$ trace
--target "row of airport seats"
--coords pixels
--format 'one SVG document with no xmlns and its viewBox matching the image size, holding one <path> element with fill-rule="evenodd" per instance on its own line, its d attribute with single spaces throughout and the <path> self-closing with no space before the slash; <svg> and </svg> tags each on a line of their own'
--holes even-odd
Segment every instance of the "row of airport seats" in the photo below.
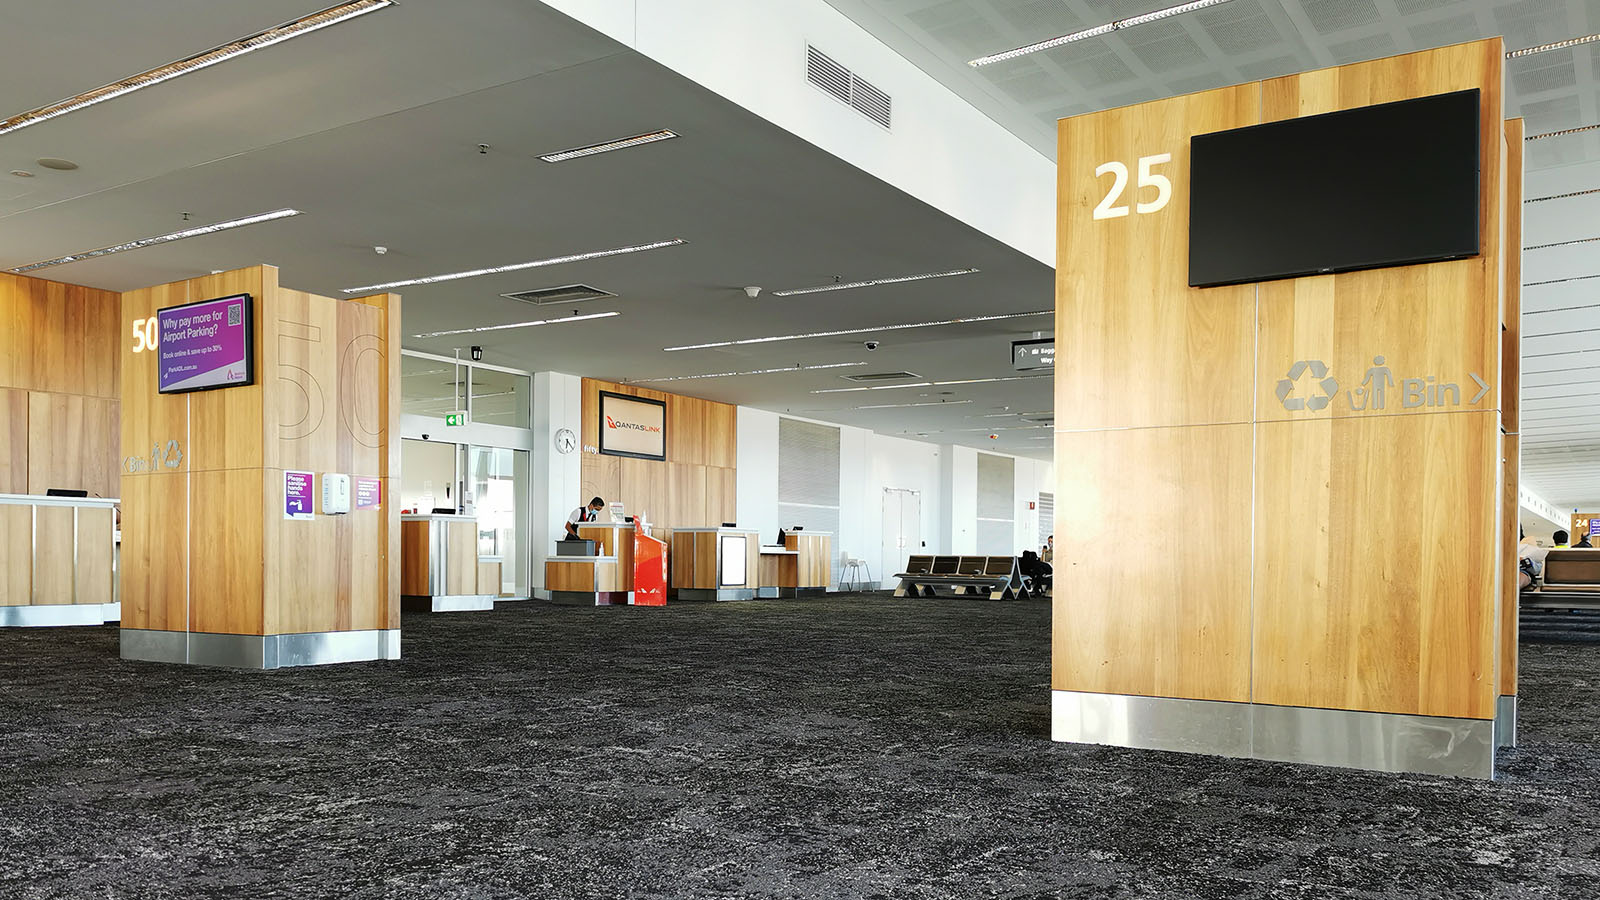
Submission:
<svg viewBox="0 0 1600 900">
<path fill-rule="evenodd" d="M 914 556 L 909 557 L 905 572 L 895 575 L 900 580 L 893 596 L 934 597 L 947 590 L 951 596 L 974 597 L 995 600 L 1028 599 L 1032 594 L 1030 581 L 1022 575 L 1018 558 L 1013 556 Z"/>
<path fill-rule="evenodd" d="M 1600 609 L 1600 549 L 1556 549 L 1550 551 L 1545 558 L 1541 575 L 1536 585 L 1521 592 L 1522 607 L 1561 609 Z"/>
</svg>

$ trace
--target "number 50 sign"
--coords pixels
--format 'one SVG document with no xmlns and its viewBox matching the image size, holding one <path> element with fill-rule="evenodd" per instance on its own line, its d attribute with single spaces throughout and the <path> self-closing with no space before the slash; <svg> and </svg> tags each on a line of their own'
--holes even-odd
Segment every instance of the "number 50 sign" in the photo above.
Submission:
<svg viewBox="0 0 1600 900">
<path fill-rule="evenodd" d="M 1141 214 L 1155 213 L 1165 207 L 1170 200 L 1172 192 L 1172 182 L 1165 176 L 1154 171 L 1155 166 L 1172 161 L 1170 152 L 1138 158 L 1137 163 L 1137 183 L 1134 209 Z M 1096 177 L 1111 174 L 1114 180 L 1107 194 L 1093 210 L 1092 217 L 1097 220 L 1129 216 L 1130 208 L 1125 204 L 1117 205 L 1122 199 L 1129 182 L 1129 169 L 1124 163 L 1117 161 L 1108 161 L 1096 167 L 1095 172 Z M 1147 188 L 1154 188 L 1156 193 L 1154 199 L 1148 200 L 1139 199 L 1139 193 Z"/>
</svg>

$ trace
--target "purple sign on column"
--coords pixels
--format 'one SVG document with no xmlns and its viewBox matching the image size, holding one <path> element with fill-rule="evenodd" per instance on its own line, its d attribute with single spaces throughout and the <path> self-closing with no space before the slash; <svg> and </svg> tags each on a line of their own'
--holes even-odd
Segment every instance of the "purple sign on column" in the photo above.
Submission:
<svg viewBox="0 0 1600 900">
<path fill-rule="evenodd" d="M 251 337 L 252 307 L 250 294 L 242 294 L 157 310 L 158 344 L 158 393 L 174 393 L 251 384 L 253 380 L 253 343 Z"/>
<path fill-rule="evenodd" d="M 377 478 L 359 477 L 354 477 L 355 509 L 360 510 L 378 510 L 381 506 L 381 480 Z"/>
<path fill-rule="evenodd" d="M 294 520 L 310 520 L 314 518 L 315 510 L 313 493 L 314 473 L 307 471 L 284 470 L 284 493 L 285 497 L 284 518 Z"/>
</svg>

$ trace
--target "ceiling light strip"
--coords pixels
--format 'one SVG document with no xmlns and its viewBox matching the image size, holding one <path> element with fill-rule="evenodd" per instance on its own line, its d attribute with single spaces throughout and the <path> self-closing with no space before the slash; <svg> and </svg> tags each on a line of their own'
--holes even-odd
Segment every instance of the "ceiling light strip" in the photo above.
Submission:
<svg viewBox="0 0 1600 900">
<path fill-rule="evenodd" d="M 620 312 L 611 311 L 600 313 L 577 315 L 552 319 L 527 321 L 463 329 L 449 330 L 417 334 L 412 337 L 421 339 L 462 334 L 478 333 L 584 321 L 619 316 Z"/>
<path fill-rule="evenodd" d="M 1600 278 L 1600 273 L 1587 275 L 1573 276 L 1543 281 L 1524 283 L 1523 287 L 1543 286 L 1591 279 Z"/>
<path fill-rule="evenodd" d="M 664 348 L 664 352 L 694 350 L 839 336 L 952 325 L 979 323 L 1054 314 L 1053 309 L 1029 312 L 966 317 L 924 322 L 895 324 L 821 332 L 773 336 L 705 343 Z"/>
<path fill-rule="evenodd" d="M 560 151 L 538 157 L 549 164 L 642 145 L 675 138 L 679 135 L 669 130 L 660 130 L 626 138 Z"/>
<path fill-rule="evenodd" d="M 933 406 L 948 406 L 965 404 L 973 402 L 969 399 L 962 400 L 921 402 L 917 403 L 871 405 L 851 407 L 858 410 L 924 407 Z M 837 410 L 816 410 L 820 412 L 833 412 Z"/>
<path fill-rule="evenodd" d="M 1597 41 L 1600 41 L 1600 34 L 1591 34 L 1591 35 L 1550 43 L 1535 46 L 1507 52 L 1505 58 L 1512 59 L 1549 51 L 1568 48 Z"/>
<path fill-rule="evenodd" d="M 212 224 L 142 239 L 29 264 L 9 269 L 11 273 L 20 274 L 35 270 L 127 251 L 279 219 L 301 215 L 299 210 L 288 208 L 261 214 Z"/>
<path fill-rule="evenodd" d="M 1524 247 L 1524 250 L 1533 250 L 1560 247 L 1600 241 L 1600 236 L 1534 245 Z"/>
<path fill-rule="evenodd" d="M 1531 141 L 1580 133 L 1600 129 L 1600 123 L 1597 123 L 1540 134 L 1527 136 L 1524 141 Z"/>
<path fill-rule="evenodd" d="M 794 296 L 814 293 L 910 282 L 978 273 L 978 268 L 964 268 L 955 270 L 939 272 L 881 278 L 843 283 L 836 283 L 819 286 L 773 292 L 773 296 Z"/>
<path fill-rule="evenodd" d="M 1531 198 L 1524 201 L 1526 203 L 1542 202 L 1551 200 L 1564 199 L 1600 193 L 1600 188 L 1593 188 L 1543 197 Z"/>
<path fill-rule="evenodd" d="M 687 240 L 674 238 L 650 243 L 537 260 L 527 262 L 410 279 L 378 284 L 342 289 L 342 293 L 353 294 L 423 284 L 429 284 L 481 276 L 640 252 L 686 244 Z"/>
<path fill-rule="evenodd" d="M 1087 39 L 1105 35 L 1117 30 L 1138 26 L 1170 17 L 1218 5 L 1230 0 L 1195 0 L 1191 2 L 1115 21 L 969 61 L 970 66 L 979 67 L 1012 59 L 1017 57 Z"/>
<path fill-rule="evenodd" d="M 622 384 L 657 383 L 727 377 L 750 376 L 850 367 L 865 366 L 866 362 L 849 362 L 842 363 L 811 365 L 802 365 L 737 372 L 728 372 L 692 375 L 624 380 Z"/>
<path fill-rule="evenodd" d="M 811 393 L 818 394 L 898 389 L 924 387 L 938 387 L 1028 380 L 1053 377 L 1053 373 L 1046 372 L 1037 374 L 994 377 L 989 378 L 933 381 L 893 385 L 878 385 L 862 387 L 825 389 L 811 391 Z M 1008 415 L 1022 415 L 1018 413 Z"/>
<path fill-rule="evenodd" d="M 0 122 L 0 135 L 16 131 L 216 64 L 392 5 L 392 0 L 353 0 L 321 11 L 172 63 L 161 66 L 52 104 L 22 113 Z"/>
</svg>

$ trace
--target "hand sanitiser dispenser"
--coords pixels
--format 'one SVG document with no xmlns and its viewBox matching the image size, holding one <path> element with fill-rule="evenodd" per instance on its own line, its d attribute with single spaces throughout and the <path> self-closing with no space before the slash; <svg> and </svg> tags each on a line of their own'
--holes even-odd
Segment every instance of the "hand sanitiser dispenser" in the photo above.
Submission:
<svg viewBox="0 0 1600 900">
<path fill-rule="evenodd" d="M 322 512 L 326 515 L 348 514 L 350 507 L 350 477 L 345 474 L 325 473 L 322 477 Z"/>
</svg>

